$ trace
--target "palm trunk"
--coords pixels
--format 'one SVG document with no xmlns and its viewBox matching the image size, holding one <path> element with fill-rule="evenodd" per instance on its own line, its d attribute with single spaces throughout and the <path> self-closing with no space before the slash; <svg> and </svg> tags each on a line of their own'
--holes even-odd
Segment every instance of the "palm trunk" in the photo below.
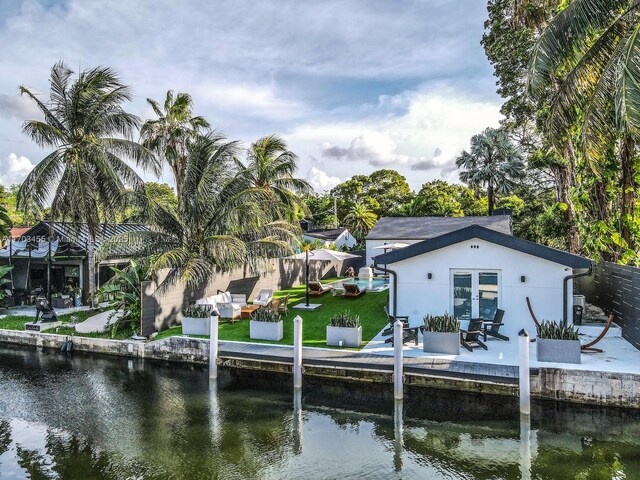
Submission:
<svg viewBox="0 0 640 480">
<path fill-rule="evenodd" d="M 495 196 L 493 184 L 490 182 L 488 182 L 488 188 L 487 192 L 488 196 L 488 215 L 491 216 L 494 209 L 494 196 Z"/>
<path fill-rule="evenodd" d="M 629 248 L 635 250 L 635 242 L 629 225 L 633 222 L 635 215 L 635 190 L 634 169 L 635 145 L 634 140 L 627 136 L 623 139 L 620 151 L 621 167 L 622 172 L 621 179 L 622 196 L 621 213 L 621 235 L 627 244 Z"/>
<path fill-rule="evenodd" d="M 95 300 L 96 285 L 95 272 L 95 241 L 92 239 L 90 239 L 87 245 L 87 255 L 89 279 L 88 278 L 89 292 L 89 300 L 91 308 L 95 308 L 96 305 Z"/>
</svg>

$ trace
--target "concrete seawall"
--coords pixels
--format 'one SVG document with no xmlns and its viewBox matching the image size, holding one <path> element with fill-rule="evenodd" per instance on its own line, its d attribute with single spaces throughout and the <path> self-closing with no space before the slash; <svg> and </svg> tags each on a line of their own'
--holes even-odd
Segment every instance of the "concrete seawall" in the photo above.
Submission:
<svg viewBox="0 0 640 480">
<path fill-rule="evenodd" d="M 531 395 L 536 398 L 591 405 L 640 409 L 640 375 L 553 368 L 539 368 L 531 378 Z M 175 362 L 208 364 L 209 340 L 181 337 L 174 337 L 152 342 L 81 337 L 73 336 L 74 351 Z M 517 382 L 505 378 L 487 379 L 453 377 L 438 371 L 408 369 L 405 372 L 405 384 L 410 386 L 499 395 L 518 396 Z M 385 384 L 384 389 L 392 383 L 392 370 L 372 364 L 370 367 L 350 366 L 339 362 L 334 365 L 303 360 L 305 376 L 336 378 L 349 381 Z M 237 346 L 237 342 L 220 342 L 220 353 L 219 364 L 232 368 L 285 373 L 291 373 L 291 361 L 286 358 L 263 357 L 238 354 L 232 347 Z M 0 342 L 33 347 L 60 349 L 68 337 L 64 335 L 7 330 L 0 329 Z"/>
</svg>

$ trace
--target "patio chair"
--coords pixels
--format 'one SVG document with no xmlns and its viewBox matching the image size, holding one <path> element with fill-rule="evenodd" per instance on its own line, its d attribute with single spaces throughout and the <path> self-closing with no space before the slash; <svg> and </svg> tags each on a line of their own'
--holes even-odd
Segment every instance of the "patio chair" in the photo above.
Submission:
<svg viewBox="0 0 640 480">
<path fill-rule="evenodd" d="M 401 320 L 403 324 L 403 329 L 409 327 L 409 316 L 394 316 L 389 313 L 388 306 L 384 305 L 384 310 L 389 324 L 388 327 L 383 330 L 382 335 L 384 336 L 393 335 L 393 330 L 394 324 L 397 320 Z"/>
<path fill-rule="evenodd" d="M 382 335 L 383 337 L 390 337 L 385 339 L 385 343 L 389 343 L 394 344 L 394 325 L 397 320 L 400 320 L 403 324 L 403 334 L 402 343 L 404 344 L 413 340 L 417 346 L 418 344 L 418 332 L 421 327 L 410 327 L 409 322 L 409 316 L 394 316 L 389 313 L 387 305 L 384 308 L 389 324 L 389 326 L 383 330 Z"/>
<path fill-rule="evenodd" d="M 265 307 L 270 304 L 273 298 L 273 291 L 269 289 L 265 289 L 261 290 L 258 296 L 253 300 L 253 304 Z"/>
<path fill-rule="evenodd" d="M 509 337 L 499 333 L 500 328 L 503 324 L 502 322 L 505 312 L 505 310 L 497 309 L 495 313 L 494 317 L 492 321 L 483 321 L 483 340 L 487 342 L 487 336 L 492 336 L 502 340 L 509 341 Z"/>
<path fill-rule="evenodd" d="M 288 316 L 288 304 L 290 296 L 288 293 L 284 298 L 281 299 L 279 306 L 278 311 L 283 313 Z"/>
<path fill-rule="evenodd" d="M 278 313 L 279 311 L 280 305 L 282 300 L 280 299 L 272 299 L 270 303 L 267 307 L 265 307 L 263 308 L 267 308 L 271 309 L 274 313 Z"/>
<path fill-rule="evenodd" d="M 332 290 L 332 287 L 327 285 L 323 285 L 319 282 L 309 282 L 308 286 L 309 290 L 309 295 L 316 297 L 321 296 L 327 293 Z"/>
<path fill-rule="evenodd" d="M 361 289 L 357 284 L 353 284 L 345 283 L 343 286 L 345 290 L 341 297 L 350 298 L 357 298 L 360 296 L 365 294 L 367 290 L 366 288 Z"/>
<path fill-rule="evenodd" d="M 470 320 L 469 325 L 467 330 L 460 330 L 460 337 L 461 345 L 468 350 L 472 352 L 474 348 L 482 348 L 487 351 L 488 347 L 480 340 L 480 337 L 483 333 L 482 326 L 484 325 L 482 320 L 474 319 L 476 320 Z"/>
<path fill-rule="evenodd" d="M 41 322 L 54 322 L 58 321 L 58 319 L 54 309 L 50 305 L 46 298 L 38 298 L 36 302 L 36 317 L 35 322 L 38 322 L 39 317 L 41 316 Z"/>
</svg>

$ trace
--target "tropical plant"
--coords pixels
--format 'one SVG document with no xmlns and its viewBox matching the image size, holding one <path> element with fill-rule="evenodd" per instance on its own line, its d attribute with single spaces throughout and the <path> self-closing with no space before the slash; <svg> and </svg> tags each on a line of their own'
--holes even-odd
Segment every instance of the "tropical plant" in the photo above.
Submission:
<svg viewBox="0 0 640 480">
<path fill-rule="evenodd" d="M 281 321 L 281 317 L 279 313 L 276 312 L 269 308 L 261 308 L 256 310 L 252 316 L 252 320 L 262 322 L 277 323 Z"/>
<path fill-rule="evenodd" d="M 151 99 L 146 99 L 158 118 L 146 121 L 141 129 L 141 137 L 145 146 L 155 152 L 158 158 L 170 166 L 175 180 L 178 197 L 179 196 L 187 161 L 189 144 L 195 141 L 198 137 L 209 129 L 209 124 L 202 116 L 193 116 L 193 103 L 189 94 L 179 93 L 174 97 L 173 91 L 169 90 L 166 95 L 164 104 L 161 108 L 159 103 Z"/>
<path fill-rule="evenodd" d="M 212 315 L 213 310 L 212 306 L 208 305 L 190 305 L 182 309 L 182 313 L 183 317 L 194 318 L 208 318 Z"/>
<path fill-rule="evenodd" d="M 550 139 L 559 150 L 569 148 L 576 136 L 581 146 L 580 150 L 589 168 L 599 176 L 613 152 L 620 165 L 621 204 L 620 209 L 622 248 L 634 249 L 635 205 L 637 144 L 640 139 L 640 48 L 640 14 L 638 0 L 574 0 L 551 20 L 536 44 L 529 67 L 529 92 L 536 98 L 545 95 L 551 85 L 556 87 L 545 123 Z"/>
<path fill-rule="evenodd" d="M 497 194 L 506 195 L 513 189 L 516 180 L 522 179 L 525 175 L 525 166 L 520 151 L 510 140 L 505 132 L 499 129 L 487 128 L 483 133 L 472 136 L 470 152 L 464 151 L 456 159 L 457 168 L 465 168 L 460 173 L 460 180 L 475 189 L 486 186 L 488 199 L 488 215 L 493 212 Z"/>
<path fill-rule="evenodd" d="M 458 319 L 452 315 L 445 313 L 442 315 L 425 315 L 423 319 L 425 331 L 444 333 L 458 333 L 460 325 Z"/>
<path fill-rule="evenodd" d="M 11 278 L 6 274 L 9 274 L 13 268 L 13 266 L 6 265 L 2 265 L 0 268 L 0 307 L 6 307 L 6 301 L 5 286 L 11 283 Z"/>
<path fill-rule="evenodd" d="M 244 177 L 237 172 L 234 160 L 236 142 L 224 142 L 223 136 L 211 132 L 189 145 L 177 211 L 154 202 L 148 206 L 148 222 L 153 228 L 149 231 L 129 232 L 114 236 L 102 244 L 100 258 L 126 254 L 148 260 L 152 272 L 157 273 L 167 268 L 167 274 L 161 281 L 161 289 L 178 281 L 190 287 L 201 286 L 219 271 L 246 264 L 252 271 L 257 271 L 257 267 L 265 258 L 279 256 L 292 252 L 291 245 L 300 229 L 278 218 L 279 207 L 272 202 L 263 190 L 247 190 Z"/>
<path fill-rule="evenodd" d="M 262 138 L 253 143 L 247 152 L 245 165 L 237 161 L 237 166 L 239 170 L 239 177 L 245 180 L 247 189 L 258 192 L 284 208 L 285 212 L 291 217 L 296 206 L 300 206 L 303 202 L 299 195 L 311 192 L 312 188 L 307 181 L 293 176 L 297 168 L 298 157 L 287 149 L 286 141 L 275 135 L 271 135 Z"/>
<path fill-rule="evenodd" d="M 350 310 L 344 310 L 344 311 L 336 313 L 331 316 L 329 320 L 329 326 L 333 327 L 350 328 L 357 328 L 361 325 L 359 316 L 352 314 Z"/>
<path fill-rule="evenodd" d="M 579 332 L 575 329 L 573 325 L 566 325 L 562 323 L 551 321 L 543 321 L 537 328 L 537 337 L 544 339 L 567 340 L 579 340 Z"/>
<path fill-rule="evenodd" d="M 115 295 L 114 313 L 110 316 L 109 321 L 112 337 L 115 338 L 122 325 L 129 324 L 134 335 L 140 334 L 141 309 L 141 283 L 149 278 L 149 269 L 147 265 L 131 260 L 129 264 L 126 268 L 122 269 L 115 267 L 110 267 L 115 275 L 105 284 L 104 288 L 108 288 L 111 293 Z"/>
<path fill-rule="evenodd" d="M 35 93 L 22 85 L 20 92 L 33 101 L 44 116 L 44 121 L 30 120 L 25 122 L 23 131 L 42 148 L 54 148 L 27 176 L 18 193 L 18 207 L 25 210 L 42 209 L 51 204 L 51 220 L 62 220 L 86 225 L 88 233 L 87 257 L 89 266 L 88 282 L 92 302 L 94 302 L 95 280 L 94 242 L 101 229 L 101 223 L 113 220 L 125 203 L 127 186 L 137 192 L 142 191 L 144 184 L 135 171 L 123 159 L 132 159 L 137 166 L 159 173 L 159 166 L 151 152 L 131 139 L 139 122 L 138 118 L 122 109 L 122 103 L 131 99 L 130 89 L 122 83 L 114 71 L 104 66 L 82 71 L 75 80 L 71 81 L 72 71 L 63 62 L 54 65 L 51 71 L 49 100 L 44 104 Z"/>
<path fill-rule="evenodd" d="M 361 237 L 365 236 L 373 227 L 377 220 L 377 215 L 362 204 L 356 202 L 352 207 L 348 215 L 344 218 L 344 222 L 354 235 Z"/>
<path fill-rule="evenodd" d="M 13 224 L 11 219 L 4 204 L 0 204 L 0 239 L 5 239 L 10 236 L 12 224 Z"/>
</svg>

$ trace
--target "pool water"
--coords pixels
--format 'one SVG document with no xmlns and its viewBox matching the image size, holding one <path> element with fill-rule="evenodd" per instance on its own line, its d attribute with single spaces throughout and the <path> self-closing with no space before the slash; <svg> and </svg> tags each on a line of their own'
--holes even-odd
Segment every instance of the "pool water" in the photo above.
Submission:
<svg viewBox="0 0 640 480">
<path fill-rule="evenodd" d="M 358 285 L 361 289 L 366 288 L 371 291 L 381 291 L 387 289 L 389 286 L 389 278 L 381 278 L 375 277 L 371 279 L 361 279 L 357 278 L 350 280 L 341 281 L 342 284 L 348 283 L 352 284 L 354 283 Z"/>
<path fill-rule="evenodd" d="M 243 374 L 222 369 L 219 383 L 210 385 L 206 369 L 181 364 L 167 365 L 146 361 L 84 355 L 64 356 L 55 351 L 0 347 L 0 479 L 38 479 L 338 479 L 349 478 L 376 479 L 422 478 L 431 479 L 640 479 L 640 418 L 633 412 L 561 407 L 555 404 L 536 405 L 532 423 L 519 421 L 514 399 L 471 396 L 440 391 L 408 391 L 404 405 L 392 402 L 390 386 L 371 385 L 362 387 L 307 379 L 301 395 L 292 394 L 289 376 L 265 377 L 264 373 Z"/>
</svg>

